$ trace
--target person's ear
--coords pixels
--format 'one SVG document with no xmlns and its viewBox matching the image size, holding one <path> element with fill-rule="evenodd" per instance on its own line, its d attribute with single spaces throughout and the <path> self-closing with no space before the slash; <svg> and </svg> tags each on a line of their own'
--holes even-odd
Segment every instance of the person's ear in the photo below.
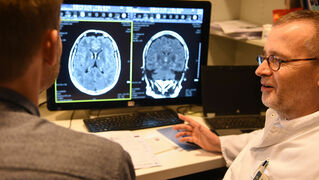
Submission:
<svg viewBox="0 0 319 180">
<path fill-rule="evenodd" d="M 60 42 L 59 41 L 59 31 L 54 29 L 52 30 L 48 30 L 45 34 L 42 43 L 42 51 L 44 63 L 45 63 L 50 66 L 52 66 L 56 64 L 58 59 L 59 53 L 59 47 L 58 47 Z"/>
</svg>

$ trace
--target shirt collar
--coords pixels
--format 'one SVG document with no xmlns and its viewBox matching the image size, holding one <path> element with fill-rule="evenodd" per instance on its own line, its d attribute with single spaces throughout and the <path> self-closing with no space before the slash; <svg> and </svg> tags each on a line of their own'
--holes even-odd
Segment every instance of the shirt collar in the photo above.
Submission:
<svg viewBox="0 0 319 180">
<path fill-rule="evenodd" d="M 40 116 L 40 114 L 37 106 L 24 96 L 12 90 L 5 88 L 0 87 L 0 101 L 4 101 L 14 105 L 25 110 L 27 112 L 34 115 L 39 116 Z"/>
<path fill-rule="evenodd" d="M 258 139 L 257 137 L 253 143 L 252 149 L 253 148 L 260 148 L 270 146 L 281 142 L 288 138 L 298 134 L 308 132 L 310 127 L 311 128 L 315 127 L 319 125 L 319 111 L 313 113 L 305 116 L 290 120 L 280 119 L 277 113 L 272 109 L 268 109 L 266 113 L 266 121 L 264 129 L 263 129 L 262 133 L 260 133 Z"/>
</svg>

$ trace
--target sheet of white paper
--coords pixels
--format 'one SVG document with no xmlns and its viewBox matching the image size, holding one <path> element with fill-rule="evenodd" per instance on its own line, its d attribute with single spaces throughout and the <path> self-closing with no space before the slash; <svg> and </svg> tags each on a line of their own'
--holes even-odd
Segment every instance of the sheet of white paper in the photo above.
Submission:
<svg viewBox="0 0 319 180">
<path fill-rule="evenodd" d="M 254 24 L 247 22 L 239 20 L 232 20 L 228 21 L 217 21 L 212 23 L 211 26 L 213 28 L 217 30 L 218 28 L 219 26 L 225 34 L 236 33 L 240 33 L 257 32 L 262 32 L 263 28 Z"/>
<path fill-rule="evenodd" d="M 175 144 L 162 135 L 157 132 L 153 132 L 143 136 L 146 142 L 150 147 L 151 148 L 153 153 L 157 155 L 158 154 L 159 154 L 173 150 L 179 150 L 179 146 Z"/>
<path fill-rule="evenodd" d="M 159 166 L 160 164 L 158 160 L 152 151 L 149 145 L 145 142 L 144 138 L 137 134 L 134 134 L 130 131 L 109 131 L 105 132 L 95 133 L 96 135 L 104 137 L 116 142 L 122 145 L 123 149 L 125 149 L 130 155 L 132 159 L 134 166 L 135 169 L 147 168 L 148 167 Z"/>
</svg>

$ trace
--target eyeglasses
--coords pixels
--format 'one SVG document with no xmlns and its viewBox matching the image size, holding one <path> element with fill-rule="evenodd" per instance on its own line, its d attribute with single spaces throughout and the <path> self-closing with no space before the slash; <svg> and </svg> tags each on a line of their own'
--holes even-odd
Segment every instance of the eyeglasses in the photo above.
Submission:
<svg viewBox="0 0 319 180">
<path fill-rule="evenodd" d="M 317 58 L 312 58 L 296 59 L 284 60 L 280 59 L 275 56 L 271 55 L 267 57 L 266 56 L 258 55 L 256 59 L 256 60 L 260 66 L 262 64 L 264 60 L 267 60 L 268 65 L 272 70 L 277 71 L 280 69 L 280 65 L 283 63 L 286 63 L 296 61 L 313 60 L 317 60 Z"/>
</svg>

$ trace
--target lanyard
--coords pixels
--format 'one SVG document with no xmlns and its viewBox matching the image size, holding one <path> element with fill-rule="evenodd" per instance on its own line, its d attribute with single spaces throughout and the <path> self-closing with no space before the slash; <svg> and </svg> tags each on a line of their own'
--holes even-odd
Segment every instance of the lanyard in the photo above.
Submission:
<svg viewBox="0 0 319 180">
<path fill-rule="evenodd" d="M 269 179 L 267 175 L 264 174 L 264 170 L 265 170 L 269 163 L 269 160 L 265 160 L 259 167 L 257 170 L 257 171 L 253 180 L 267 180 Z"/>
</svg>

